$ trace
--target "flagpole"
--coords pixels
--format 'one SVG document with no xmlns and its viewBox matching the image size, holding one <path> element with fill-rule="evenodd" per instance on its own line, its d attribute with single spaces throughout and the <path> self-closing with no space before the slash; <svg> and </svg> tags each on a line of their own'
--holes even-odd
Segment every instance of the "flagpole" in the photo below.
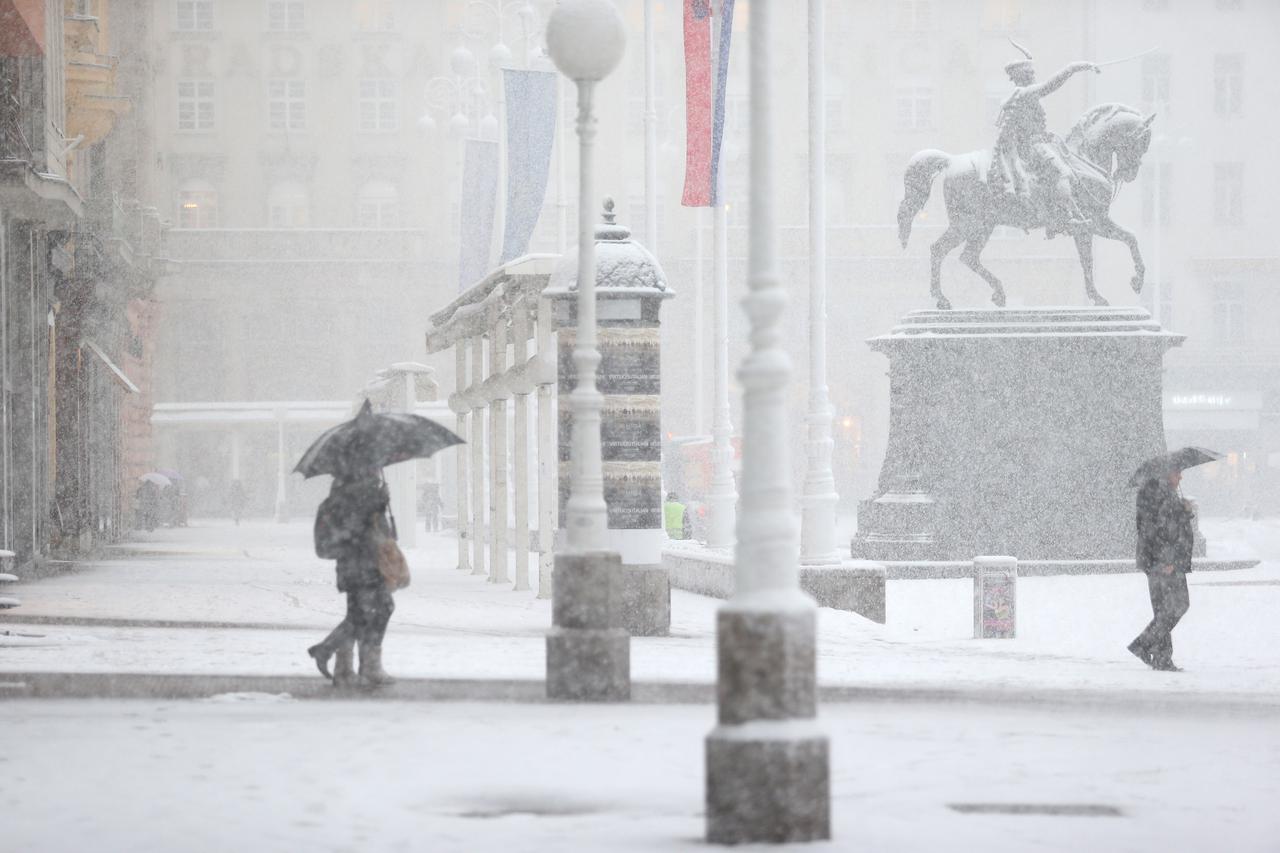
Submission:
<svg viewBox="0 0 1280 853">
<path fill-rule="evenodd" d="M 808 88 L 809 134 L 809 409 L 806 419 L 808 430 L 806 472 L 802 496 L 801 562 L 808 565 L 840 563 L 835 538 L 835 513 L 838 500 L 832 468 L 832 408 L 829 401 L 826 365 L 826 306 L 825 113 L 823 0 L 808 0 L 809 14 Z"/>
<path fill-rule="evenodd" d="M 657 190 L 656 139 L 656 108 L 654 99 L 655 79 L 654 0 L 644 0 L 644 64 L 645 68 L 644 145 L 645 218 L 645 244 L 656 257 L 658 250 L 656 194 Z"/>
<path fill-rule="evenodd" d="M 722 170 L 715 170 L 712 178 L 718 183 L 713 194 L 716 202 L 712 210 L 713 221 L 714 401 L 712 416 L 712 477 L 706 501 L 708 510 L 706 533 L 707 547 L 726 548 L 733 545 L 736 522 L 736 506 L 738 498 L 732 468 L 734 454 L 731 443 L 732 427 L 728 388 L 728 318 L 727 213 L 723 192 Z M 724 19 L 722 2 L 719 14 L 713 18 L 713 95 L 718 92 L 720 28 Z M 713 115 L 717 109 L 713 98 Z"/>
</svg>

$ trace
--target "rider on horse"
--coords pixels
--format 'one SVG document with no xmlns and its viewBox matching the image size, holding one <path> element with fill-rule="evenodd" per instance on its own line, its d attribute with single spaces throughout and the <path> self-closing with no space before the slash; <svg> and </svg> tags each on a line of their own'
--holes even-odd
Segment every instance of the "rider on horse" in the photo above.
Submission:
<svg viewBox="0 0 1280 853">
<path fill-rule="evenodd" d="M 1073 189 L 1074 173 L 1068 162 L 1069 154 L 1058 137 L 1048 131 L 1045 113 L 1039 99 L 1059 89 L 1073 74 L 1087 70 L 1101 71 L 1098 66 L 1089 62 L 1073 62 L 1044 83 L 1036 84 L 1031 55 L 1019 47 L 1027 58 L 1005 65 L 1005 71 L 1017 87 L 1002 105 L 996 124 L 1000 129 L 989 168 L 988 183 L 995 193 L 1018 198 L 1026 202 L 1041 222 L 1048 223 L 1049 232 L 1085 228 L 1090 224 L 1077 203 Z M 1033 193 L 1029 175 L 1045 190 L 1048 198 L 1039 198 Z"/>
</svg>

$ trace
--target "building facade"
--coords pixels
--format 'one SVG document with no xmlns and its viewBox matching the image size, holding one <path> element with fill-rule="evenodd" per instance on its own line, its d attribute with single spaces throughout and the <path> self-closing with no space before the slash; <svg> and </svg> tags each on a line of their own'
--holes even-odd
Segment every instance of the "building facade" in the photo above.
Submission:
<svg viewBox="0 0 1280 853">
<path fill-rule="evenodd" d="M 153 76 L 156 144 L 173 260 L 181 272 L 160 285 L 163 318 L 158 337 L 156 400 L 166 406 L 200 404 L 207 417 L 157 420 L 160 459 L 183 475 L 193 513 L 225 514 L 232 481 L 240 479 L 253 514 L 286 514 L 313 508 L 322 486 L 290 478 L 286 495 L 278 495 L 277 473 L 327 425 L 305 414 L 350 401 L 380 367 L 424 357 L 423 322 L 431 305 L 449 298 L 450 250 L 456 255 L 456 227 L 448 229 L 454 138 L 422 129 L 427 82 L 448 71 L 447 20 L 441 19 L 442 4 L 375 0 L 156 0 L 149 21 L 160 54 Z M 241 415 L 265 404 L 272 416 L 263 421 Z"/>
<path fill-rule="evenodd" d="M 0 4 L 3 37 L 0 43 L 0 305 L 3 443 L 0 453 L 0 522 L 5 550 L 14 551 L 19 572 L 38 572 L 51 553 L 80 553 L 119 536 L 130 523 L 131 481 L 150 466 L 146 406 L 150 300 L 164 240 L 157 212 L 145 206 L 148 160 L 137 139 L 115 135 L 118 119 L 139 103 L 124 92 L 117 74 L 119 63 L 111 34 L 112 11 L 132 4 L 93 0 L 14 0 Z M 133 44 L 134 62 L 145 62 Z"/>
</svg>

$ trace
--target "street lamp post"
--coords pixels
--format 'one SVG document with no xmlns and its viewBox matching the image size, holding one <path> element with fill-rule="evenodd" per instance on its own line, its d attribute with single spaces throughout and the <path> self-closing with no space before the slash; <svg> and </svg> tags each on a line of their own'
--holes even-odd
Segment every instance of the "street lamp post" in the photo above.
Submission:
<svg viewBox="0 0 1280 853">
<path fill-rule="evenodd" d="M 801 561 L 806 565 L 839 563 L 835 534 L 835 511 L 838 500 L 832 468 L 832 414 L 826 376 L 825 137 L 825 116 L 823 0 L 809 0 L 808 108 L 809 112 L 809 336 L 810 358 L 807 460 L 801 519 Z"/>
<path fill-rule="evenodd" d="M 750 24 L 750 230 L 746 311 L 750 321 L 750 350 L 738 373 L 744 394 L 742 499 L 737 534 L 734 595 L 717 613 L 718 725 L 706 738 L 706 801 L 707 841 L 723 844 L 808 841 L 828 838 L 830 805 L 828 741 L 816 722 L 816 607 L 799 589 L 799 553 L 791 501 L 791 468 L 788 449 L 787 391 L 790 369 L 783 342 L 782 312 L 787 298 L 776 264 L 774 208 L 771 91 L 775 75 L 771 50 L 773 2 L 753 3 Z"/>
<path fill-rule="evenodd" d="M 564 522 L 567 532 L 567 550 L 556 555 L 553 594 L 553 627 L 547 638 L 547 695 L 553 699 L 609 701 L 626 699 L 630 696 L 629 635 L 619 626 L 616 602 L 621 566 L 619 554 L 606 551 L 607 509 L 604 499 L 600 425 L 603 400 L 595 379 L 600 358 L 596 340 L 595 237 L 591 216 L 593 189 L 592 153 L 596 121 L 591 108 L 595 85 L 619 64 L 625 47 L 624 22 L 609 0 L 563 0 L 552 13 L 546 29 L 547 48 L 556 67 L 577 85 L 578 105 L 576 128 L 579 139 L 579 197 L 576 340 L 573 355 L 577 381 L 570 396 L 572 428 L 570 492 Z"/>
</svg>

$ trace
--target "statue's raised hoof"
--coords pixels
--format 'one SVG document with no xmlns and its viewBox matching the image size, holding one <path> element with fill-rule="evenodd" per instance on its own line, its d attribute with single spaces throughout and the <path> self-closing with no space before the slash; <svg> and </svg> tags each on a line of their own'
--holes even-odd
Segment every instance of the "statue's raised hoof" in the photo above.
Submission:
<svg viewBox="0 0 1280 853">
<path fill-rule="evenodd" d="M 952 306 L 949 300 L 945 297 L 940 297 L 937 301 L 937 308 L 940 310 L 951 310 Z"/>
<path fill-rule="evenodd" d="M 998 307 L 1004 308 L 1006 304 L 1006 297 L 1004 292 L 1001 290 L 992 293 L 992 302 Z"/>
</svg>

